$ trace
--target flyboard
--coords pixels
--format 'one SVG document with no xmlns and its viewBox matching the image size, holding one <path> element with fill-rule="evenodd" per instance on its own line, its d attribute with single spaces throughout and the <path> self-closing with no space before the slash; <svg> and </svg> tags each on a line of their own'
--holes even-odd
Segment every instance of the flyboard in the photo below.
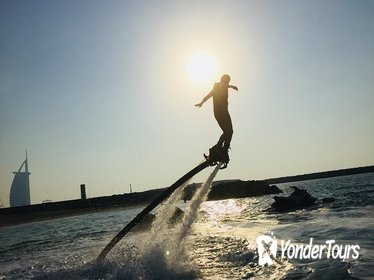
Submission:
<svg viewBox="0 0 374 280">
<path fill-rule="evenodd" d="M 145 208 L 118 233 L 106 246 L 99 255 L 96 260 L 101 261 L 105 258 L 110 251 L 125 235 L 156 207 L 162 202 L 166 199 L 179 187 L 195 175 L 209 166 L 213 166 L 219 163 L 223 163 L 223 167 L 222 169 L 227 167 L 228 159 L 222 159 L 220 151 L 217 151 L 217 147 L 212 147 L 209 151 L 209 156 L 204 155 L 205 161 L 201 163 L 197 166 L 184 175 L 168 188 L 160 195 Z"/>
</svg>

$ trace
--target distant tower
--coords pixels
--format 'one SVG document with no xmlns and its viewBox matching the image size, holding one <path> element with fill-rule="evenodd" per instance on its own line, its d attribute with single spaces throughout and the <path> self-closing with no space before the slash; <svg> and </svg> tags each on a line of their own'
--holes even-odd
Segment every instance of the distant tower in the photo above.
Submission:
<svg viewBox="0 0 374 280">
<path fill-rule="evenodd" d="M 80 187 L 81 194 L 81 198 L 82 200 L 87 198 L 86 193 L 86 191 L 85 184 L 81 184 Z"/>
<path fill-rule="evenodd" d="M 29 175 L 32 174 L 28 172 L 28 165 L 27 150 L 26 153 L 26 159 L 21 165 L 18 171 L 19 172 L 13 172 L 15 176 L 14 177 L 11 187 L 10 194 L 10 207 L 12 207 L 30 205 L 30 192 Z M 25 167 L 25 171 L 21 171 L 24 165 Z"/>
</svg>

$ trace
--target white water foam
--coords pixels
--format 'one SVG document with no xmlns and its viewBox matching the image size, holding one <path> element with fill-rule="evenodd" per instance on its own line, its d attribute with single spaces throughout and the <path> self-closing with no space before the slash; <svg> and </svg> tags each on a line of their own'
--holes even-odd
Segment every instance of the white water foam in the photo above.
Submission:
<svg viewBox="0 0 374 280">
<path fill-rule="evenodd" d="M 176 208 L 176 203 L 180 200 L 183 193 L 184 188 L 187 186 L 190 181 L 189 179 L 187 182 L 186 182 L 175 191 L 174 191 L 168 199 L 163 203 L 162 203 L 157 212 L 156 217 L 152 224 L 151 233 L 149 240 L 151 242 L 156 239 L 160 232 L 163 233 L 167 232 L 169 227 L 169 222 L 173 215 Z"/>
<path fill-rule="evenodd" d="M 152 225 L 153 229 L 143 241 L 143 245 L 139 245 L 141 258 L 147 268 L 147 273 L 151 272 L 152 275 L 158 275 L 158 277 L 167 277 L 172 275 L 174 278 L 179 275 L 188 279 L 192 279 L 196 278 L 197 270 L 195 266 L 190 263 L 186 255 L 186 239 L 191 229 L 193 223 L 197 218 L 200 205 L 206 200 L 211 184 L 221 165 L 218 165 L 213 171 L 203 185 L 198 189 L 190 202 L 189 207 L 185 210 L 185 214 L 182 223 L 172 228 L 169 227 L 169 221 L 175 209 L 175 204 L 180 198 L 184 187 L 180 187 L 159 209 L 155 220 Z"/>
<path fill-rule="evenodd" d="M 214 178 L 218 172 L 221 165 L 222 164 L 218 164 L 210 175 L 206 181 L 197 191 L 191 201 L 188 210 L 186 211 L 184 219 L 177 236 L 177 242 L 181 242 L 187 236 L 190 231 L 192 224 L 196 219 L 198 214 L 198 211 L 200 206 L 207 198 L 208 193 L 210 189 L 212 182 Z"/>
</svg>

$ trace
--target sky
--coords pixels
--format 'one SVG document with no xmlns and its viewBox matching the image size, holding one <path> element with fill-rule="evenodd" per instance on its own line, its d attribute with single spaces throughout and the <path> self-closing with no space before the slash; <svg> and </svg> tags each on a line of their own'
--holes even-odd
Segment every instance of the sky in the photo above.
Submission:
<svg viewBox="0 0 374 280">
<path fill-rule="evenodd" d="M 374 165 L 374 1 L 121 1 L 77 0 L 71 1 L 9 0 L 0 2 L 0 199 L 5 206 L 9 206 L 9 193 L 14 171 L 18 170 L 28 150 L 32 205 L 47 199 L 57 201 L 80 198 L 80 184 L 86 184 L 88 197 L 127 193 L 131 184 L 134 192 L 168 186 L 203 160 L 203 153 L 216 143 L 221 133 L 213 115 L 211 99 L 201 108 L 195 107 L 225 72 L 231 75 L 231 83 L 239 88 L 238 92 L 230 91 L 229 107 L 234 129 L 229 167 L 219 172 L 217 179 L 259 179 L 370 165 Z M 193 55 L 200 52 L 208 53 L 214 61 L 213 77 L 199 83 L 190 76 L 187 69 Z M 202 182 L 212 170 L 208 169 L 193 178 L 191 182 Z"/>
</svg>

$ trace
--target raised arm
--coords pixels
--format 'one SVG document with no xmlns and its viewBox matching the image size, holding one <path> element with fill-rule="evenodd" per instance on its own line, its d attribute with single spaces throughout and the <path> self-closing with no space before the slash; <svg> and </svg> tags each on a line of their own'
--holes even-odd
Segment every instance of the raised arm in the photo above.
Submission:
<svg viewBox="0 0 374 280">
<path fill-rule="evenodd" d="M 213 90 L 208 94 L 206 95 L 200 103 L 196 104 L 195 105 L 195 106 L 200 108 L 207 100 L 213 96 Z"/>
<path fill-rule="evenodd" d="M 237 91 L 238 91 L 238 88 L 237 87 L 233 85 L 229 85 L 228 88 L 231 88 Z"/>
</svg>

